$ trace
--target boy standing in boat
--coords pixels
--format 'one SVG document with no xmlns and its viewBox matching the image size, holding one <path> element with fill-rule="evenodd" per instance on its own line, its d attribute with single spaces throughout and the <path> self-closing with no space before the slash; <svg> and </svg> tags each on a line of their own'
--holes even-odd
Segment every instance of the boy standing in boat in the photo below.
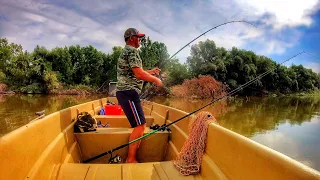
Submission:
<svg viewBox="0 0 320 180">
<path fill-rule="evenodd" d="M 143 110 L 141 104 L 140 99 L 140 95 L 143 85 L 143 81 L 153 82 L 158 86 L 162 86 L 161 80 L 154 76 L 159 74 L 160 70 L 159 68 L 155 68 L 147 71 L 143 70 L 142 63 L 138 50 L 136 49 L 140 47 L 141 39 L 146 35 L 138 32 L 135 28 L 129 28 L 124 32 L 124 37 L 126 44 L 122 52 L 119 57 L 117 67 L 117 76 L 116 95 L 117 99 L 128 119 L 130 123 L 132 128 L 134 128 L 130 136 L 129 141 L 131 141 L 140 137 L 143 135 L 146 123 Z M 137 151 L 141 142 L 139 141 L 129 145 L 128 157 L 127 155 L 126 163 L 137 163 L 136 156 Z"/>
</svg>

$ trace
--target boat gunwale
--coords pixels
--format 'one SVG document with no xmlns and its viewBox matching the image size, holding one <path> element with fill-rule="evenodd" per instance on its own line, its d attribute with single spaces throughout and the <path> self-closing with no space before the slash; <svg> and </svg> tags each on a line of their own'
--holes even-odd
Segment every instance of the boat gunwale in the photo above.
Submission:
<svg viewBox="0 0 320 180">
<path fill-rule="evenodd" d="M 305 174 L 316 177 L 320 177 L 320 172 L 282 153 L 264 145 L 224 127 L 211 122 L 209 125 L 209 129 L 218 130 L 236 140 L 253 150 L 260 156 L 271 157 L 273 162 L 280 164 L 290 164 L 290 168 L 294 168 L 294 170 L 299 170 L 298 174 Z M 85 104 L 94 104 L 94 102 L 99 101 L 107 100 L 109 98 L 102 98 L 87 102 L 86 102 L 72 106 L 66 108 L 55 112 L 48 115 L 41 119 L 31 121 L 27 124 L 20 127 L 6 134 L 0 138 L 0 142 L 8 140 L 12 137 L 18 134 L 22 133 L 30 127 L 28 126 L 34 126 L 38 125 L 42 121 L 48 119 L 61 113 L 65 111 L 71 110 L 75 111 L 79 107 Z M 35 171 L 34 167 L 38 164 L 42 162 L 47 151 L 50 146 L 53 146 L 55 141 L 59 140 L 59 136 L 63 136 L 65 132 L 67 132 L 74 123 L 74 118 L 72 118 L 69 123 L 50 143 L 42 152 L 42 153 L 39 157 L 35 162 L 28 174 Z M 154 105 L 159 106 L 168 110 L 176 111 L 185 114 L 191 114 L 176 108 L 168 106 L 153 102 L 147 101 Z M 179 127 L 175 125 L 175 128 L 185 137 L 189 136 Z M 162 115 L 154 109 L 156 108 L 151 108 L 150 115 L 152 117 L 152 112 L 157 113 L 158 115 Z M 90 110 L 90 112 L 93 111 L 95 116 L 96 111 L 100 106 Z M 211 161 L 215 163 L 215 162 L 209 155 L 205 153 L 205 155 L 209 157 Z M 173 147 L 176 148 L 173 142 L 169 141 Z M 169 121 L 172 122 L 174 121 L 172 120 L 165 119 L 165 122 Z M 191 117 L 195 117 L 195 114 L 192 114 Z M 224 174 L 223 169 L 220 169 Z M 70 111 L 71 115 L 73 113 Z"/>
</svg>

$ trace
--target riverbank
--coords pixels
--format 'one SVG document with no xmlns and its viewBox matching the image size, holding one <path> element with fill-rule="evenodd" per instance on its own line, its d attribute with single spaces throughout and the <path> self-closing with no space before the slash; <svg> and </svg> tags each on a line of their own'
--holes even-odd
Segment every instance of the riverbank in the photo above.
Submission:
<svg viewBox="0 0 320 180">
<path fill-rule="evenodd" d="M 101 91 L 97 92 L 96 90 L 97 88 L 85 85 L 76 85 L 74 86 L 70 85 L 66 87 L 61 87 L 56 89 L 50 90 L 47 92 L 42 92 L 34 90 L 26 91 L 15 89 L 10 90 L 6 84 L 0 84 L 0 94 L 33 94 L 52 95 L 90 95 L 101 94 L 105 94 L 109 93 L 105 91 Z M 19 88 L 22 89 L 24 88 Z"/>
<path fill-rule="evenodd" d="M 320 97 L 320 90 L 316 89 L 312 91 L 298 92 L 288 94 L 276 93 L 271 93 L 267 96 L 272 97 L 281 97 L 285 96 L 290 97 Z"/>
<path fill-rule="evenodd" d="M 17 90 L 10 90 L 6 84 L 1 84 L 0 82 L 0 94 L 32 94 L 53 95 L 89 95 L 108 94 L 108 91 L 103 89 L 99 91 L 97 91 L 98 87 L 94 87 L 86 85 L 73 85 L 75 86 L 69 85 L 70 86 L 61 87 L 57 89 L 50 90 L 46 93 L 34 91 L 29 91 L 29 92 Z M 237 94 L 236 96 L 251 97 L 255 96 L 264 97 L 281 97 L 285 96 L 290 97 L 297 97 L 295 96 L 304 97 L 308 97 L 319 96 L 320 98 L 320 90 L 316 89 L 312 91 L 299 92 L 284 94 L 276 92 L 266 92 L 262 93 L 259 95 L 256 94 L 252 95 L 241 95 Z M 181 95 L 181 90 L 177 93 L 170 88 L 168 88 L 172 90 L 169 90 L 169 94 L 166 95 L 166 97 L 177 98 L 183 98 Z M 202 99 L 213 98 L 210 96 L 199 96 L 199 94 L 195 95 L 191 95 L 185 96 L 189 99 Z M 164 92 L 158 89 L 155 91 L 159 93 L 161 92 L 163 93 Z M 177 96 L 174 94 L 178 94 Z M 190 89 L 189 87 L 188 90 Z"/>
<path fill-rule="evenodd" d="M 56 89 L 52 90 L 49 91 L 48 94 L 53 95 L 87 95 L 98 94 L 102 94 L 96 92 L 96 88 L 90 87 L 92 86 L 82 85 L 78 85 L 74 86 L 69 86 L 65 88 Z"/>
</svg>

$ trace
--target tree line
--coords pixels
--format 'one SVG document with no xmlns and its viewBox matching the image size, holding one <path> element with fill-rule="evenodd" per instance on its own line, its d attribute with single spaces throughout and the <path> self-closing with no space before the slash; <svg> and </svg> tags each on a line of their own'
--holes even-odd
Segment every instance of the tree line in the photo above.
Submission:
<svg viewBox="0 0 320 180">
<path fill-rule="evenodd" d="M 313 91 L 320 88 L 320 73 L 317 74 L 310 69 L 305 68 L 301 65 L 294 65 L 287 67 L 276 62 L 267 57 L 257 55 L 251 51 L 241 50 L 234 47 L 229 51 L 222 47 L 218 48 L 212 40 L 207 40 L 204 42 L 200 42 L 191 47 L 191 54 L 187 59 L 186 65 L 189 70 L 191 77 L 202 75 L 210 75 L 219 81 L 227 83 L 230 88 L 233 89 L 253 79 L 263 73 L 270 70 L 274 70 L 263 78 L 259 79 L 246 89 L 243 93 L 268 92 L 277 92 L 286 94 L 289 93 L 298 92 Z"/>
<path fill-rule="evenodd" d="M 154 67 L 159 67 L 168 75 L 165 80 L 166 86 L 170 87 L 181 84 L 187 79 L 191 79 L 200 75 L 209 75 L 233 89 L 244 83 L 253 79 L 262 73 L 273 68 L 277 69 L 265 77 L 255 82 L 250 88 L 243 90 L 242 93 L 249 94 L 269 91 L 274 92 L 289 93 L 307 91 L 312 91 L 320 88 L 320 75 L 300 65 L 293 65 L 290 67 L 280 65 L 269 58 L 257 55 L 251 51 L 241 50 L 234 47 L 230 50 L 220 47 L 216 47 L 215 42 L 211 40 L 202 41 L 192 46 L 190 54 L 185 63 L 181 64 L 177 58 L 168 60 L 169 56 L 166 45 L 162 43 L 147 38 L 145 42 L 140 49 L 140 56 L 143 61 L 143 69 L 150 69 Z M 91 45 L 82 47 L 78 45 L 66 47 L 57 47 L 49 50 L 42 46 L 36 46 L 32 52 L 28 52 L 23 50 L 22 46 L 11 42 L 4 38 L 0 38 L 0 84 L 6 84 L 10 90 L 25 93 L 48 93 L 58 89 L 65 89 L 79 87 L 96 89 L 106 82 L 116 81 L 116 69 L 117 61 L 123 47 L 113 47 L 111 53 L 104 53 L 98 50 Z"/>
</svg>

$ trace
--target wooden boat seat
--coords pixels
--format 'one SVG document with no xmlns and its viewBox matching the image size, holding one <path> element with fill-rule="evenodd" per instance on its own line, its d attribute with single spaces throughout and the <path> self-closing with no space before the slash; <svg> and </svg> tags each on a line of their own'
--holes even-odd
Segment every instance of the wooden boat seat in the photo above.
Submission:
<svg viewBox="0 0 320 180">
<path fill-rule="evenodd" d="M 97 131 L 81 133 L 75 133 L 76 139 L 80 147 L 82 158 L 82 160 L 86 160 L 102 153 L 110 150 L 128 142 L 129 141 L 129 137 L 133 129 L 134 128 L 97 128 Z M 141 142 L 137 156 L 137 160 L 140 162 L 148 162 L 163 161 L 166 151 L 168 145 L 169 133 L 168 131 L 160 131 L 148 137 L 144 138 Z M 128 150 L 128 146 L 114 152 L 113 156 L 119 154 L 124 161 L 127 155 Z M 89 163 L 98 163 L 103 164 L 108 162 L 110 155 L 106 155 Z M 144 134 L 154 131 L 147 127 L 146 127 Z"/>
<path fill-rule="evenodd" d="M 132 164 L 68 164 L 70 163 L 58 165 L 60 166 L 59 174 L 52 175 L 53 179 L 62 180 L 81 180 L 89 180 L 93 179 L 98 180 L 112 179 L 127 180 L 132 179 L 151 180 L 200 180 L 202 179 L 200 175 L 194 175 L 186 176 L 180 175 L 176 169 L 171 161 L 165 161 L 163 162 L 142 163 Z"/>
<path fill-rule="evenodd" d="M 131 127 L 129 121 L 128 121 L 126 116 L 124 115 L 95 115 L 96 120 L 98 121 L 100 120 L 102 124 L 110 124 L 110 127 L 122 127 L 129 128 Z M 145 116 L 146 120 L 146 123 L 147 127 L 150 127 L 154 121 L 154 118 L 152 116 L 148 115 Z"/>
</svg>

